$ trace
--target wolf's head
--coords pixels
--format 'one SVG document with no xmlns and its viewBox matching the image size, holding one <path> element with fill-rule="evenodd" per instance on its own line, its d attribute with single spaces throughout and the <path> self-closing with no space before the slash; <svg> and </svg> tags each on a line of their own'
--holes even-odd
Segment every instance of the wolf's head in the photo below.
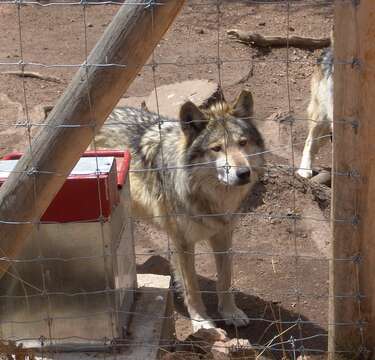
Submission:
<svg viewBox="0 0 375 360">
<path fill-rule="evenodd" d="M 254 183 L 262 172 L 263 162 L 263 157 L 260 153 L 264 150 L 264 144 L 261 136 L 251 119 L 253 115 L 253 99 L 250 91 L 243 90 L 235 102 L 231 105 L 224 101 L 219 101 L 211 105 L 206 109 L 199 108 L 189 101 L 182 105 L 180 112 L 181 127 L 185 136 L 186 144 L 187 163 L 202 164 L 207 170 L 206 175 L 225 185 L 238 186 Z"/>
</svg>

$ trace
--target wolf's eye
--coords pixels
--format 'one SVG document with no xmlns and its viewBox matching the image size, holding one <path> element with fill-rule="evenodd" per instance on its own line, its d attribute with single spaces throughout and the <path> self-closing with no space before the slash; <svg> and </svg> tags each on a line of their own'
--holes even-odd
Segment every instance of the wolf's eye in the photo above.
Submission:
<svg viewBox="0 0 375 360">
<path fill-rule="evenodd" d="M 243 139 L 239 141 L 239 146 L 241 146 L 242 147 L 247 145 L 247 139 Z"/>
<path fill-rule="evenodd" d="M 215 152 L 220 152 L 222 149 L 221 145 L 218 145 L 211 148 L 211 150 Z"/>
</svg>

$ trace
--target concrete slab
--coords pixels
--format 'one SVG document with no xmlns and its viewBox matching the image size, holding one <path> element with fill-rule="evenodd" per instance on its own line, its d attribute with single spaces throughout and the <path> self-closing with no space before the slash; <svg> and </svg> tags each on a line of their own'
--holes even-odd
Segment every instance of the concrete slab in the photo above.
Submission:
<svg viewBox="0 0 375 360">
<path fill-rule="evenodd" d="M 163 353 L 162 348 L 163 343 L 172 343 L 175 331 L 173 313 L 173 295 L 170 289 L 171 281 L 171 277 L 167 276 L 151 274 L 137 274 L 138 287 L 137 298 L 135 305 L 133 317 L 130 325 L 128 343 L 133 344 L 126 352 L 122 354 L 121 359 L 127 359 L 131 360 L 142 359 L 147 359 L 151 360 L 160 358 L 161 354 Z"/>
<path fill-rule="evenodd" d="M 54 352 L 50 357 L 48 353 L 43 353 L 43 360 L 76 360 L 80 359 L 87 360 L 96 360 L 100 359 L 113 360 L 153 360 L 159 359 L 164 352 L 162 350 L 163 343 L 173 343 L 175 334 L 173 311 L 173 295 L 170 289 L 171 281 L 171 277 L 167 276 L 151 274 L 137 274 L 138 289 L 136 293 L 136 300 L 132 311 L 132 317 L 129 328 L 127 330 L 128 335 L 124 341 L 127 346 L 124 350 L 111 353 L 102 351 L 58 353 Z M 42 359 L 42 357 L 36 356 L 36 359 Z"/>
</svg>

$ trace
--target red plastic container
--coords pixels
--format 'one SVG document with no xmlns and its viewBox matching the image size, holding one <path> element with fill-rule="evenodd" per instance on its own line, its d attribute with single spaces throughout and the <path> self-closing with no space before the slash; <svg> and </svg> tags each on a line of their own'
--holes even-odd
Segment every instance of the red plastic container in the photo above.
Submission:
<svg viewBox="0 0 375 360">
<path fill-rule="evenodd" d="M 80 174 L 71 174 L 68 178 L 47 209 L 41 219 L 42 222 L 56 222 L 60 223 L 71 222 L 105 221 L 111 214 L 113 207 L 119 203 L 119 193 L 118 189 L 122 187 L 126 180 L 130 163 L 130 153 L 126 151 L 108 151 L 104 150 L 95 152 L 91 151 L 85 152 L 82 157 L 85 158 L 89 157 L 101 159 L 108 157 L 114 157 L 114 163 L 104 172 L 98 172 L 94 171 L 90 173 Z M 17 160 L 23 155 L 20 153 L 10 153 L 2 158 L 2 160 Z M 2 177 L 0 172 L 0 187 L 7 177 L 7 176 Z"/>
</svg>

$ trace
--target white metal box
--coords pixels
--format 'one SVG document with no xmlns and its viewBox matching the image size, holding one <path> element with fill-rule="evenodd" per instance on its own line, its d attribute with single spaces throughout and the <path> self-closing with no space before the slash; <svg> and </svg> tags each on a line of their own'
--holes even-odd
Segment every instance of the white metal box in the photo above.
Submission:
<svg viewBox="0 0 375 360">
<path fill-rule="evenodd" d="M 106 345 L 118 338 L 122 338 L 124 329 L 127 325 L 136 286 L 135 255 L 130 217 L 130 197 L 128 175 L 130 156 L 127 152 L 102 151 L 98 153 L 87 153 L 78 163 L 33 232 L 21 254 L 16 259 L 12 259 L 8 272 L 0 281 L 0 339 L 16 341 L 27 347 L 47 346 L 80 349 Z M 0 182 L 15 165 L 17 156 L 10 156 L 0 162 Z"/>
</svg>

